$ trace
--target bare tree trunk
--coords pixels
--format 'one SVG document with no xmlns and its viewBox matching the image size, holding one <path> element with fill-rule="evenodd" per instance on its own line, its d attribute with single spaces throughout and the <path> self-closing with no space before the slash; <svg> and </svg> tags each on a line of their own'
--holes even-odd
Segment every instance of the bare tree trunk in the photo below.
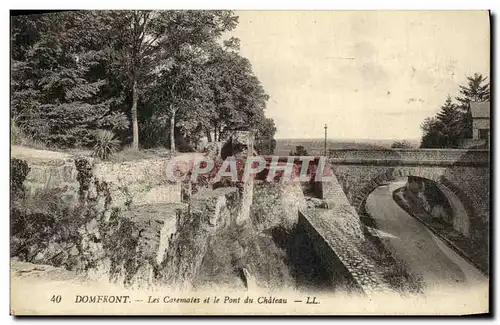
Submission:
<svg viewBox="0 0 500 325">
<path fill-rule="evenodd" d="M 172 108 L 171 109 L 170 128 L 170 148 L 171 152 L 174 152 L 176 150 L 175 145 L 175 118 L 176 110 Z"/>
<path fill-rule="evenodd" d="M 132 90 L 132 105 L 131 109 L 132 129 L 133 138 L 132 147 L 134 149 L 138 149 L 139 147 L 138 121 L 137 107 L 138 99 L 137 81 L 135 77 L 134 78 Z"/>
<path fill-rule="evenodd" d="M 212 142 L 211 132 L 207 129 L 206 130 L 207 141 L 209 142 Z"/>
<path fill-rule="evenodd" d="M 221 142 L 219 141 L 224 140 L 223 128 L 221 125 L 219 128 L 218 126 L 218 131 L 219 137 L 218 141 Z"/>
</svg>

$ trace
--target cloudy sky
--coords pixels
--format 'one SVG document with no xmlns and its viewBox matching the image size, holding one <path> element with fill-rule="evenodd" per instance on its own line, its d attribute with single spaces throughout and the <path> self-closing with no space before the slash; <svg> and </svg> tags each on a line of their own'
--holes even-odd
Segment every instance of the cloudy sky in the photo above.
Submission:
<svg viewBox="0 0 500 325">
<path fill-rule="evenodd" d="M 324 124 L 328 124 L 330 139 L 416 139 L 421 137 L 420 124 L 424 118 L 435 114 L 449 93 L 456 96 L 459 84 L 464 83 L 466 76 L 476 72 L 489 75 L 489 22 L 488 13 L 484 11 L 436 11 L 432 12 L 360 11 L 238 11 L 239 25 L 231 34 L 241 39 L 241 53 L 251 60 L 255 72 L 270 96 L 266 114 L 274 119 L 278 129 L 277 138 L 323 138 Z"/>
</svg>

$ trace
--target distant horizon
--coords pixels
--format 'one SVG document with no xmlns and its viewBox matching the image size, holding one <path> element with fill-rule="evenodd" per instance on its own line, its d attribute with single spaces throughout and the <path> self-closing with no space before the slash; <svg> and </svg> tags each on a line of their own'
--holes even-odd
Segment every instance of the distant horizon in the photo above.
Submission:
<svg viewBox="0 0 500 325">
<path fill-rule="evenodd" d="M 350 141 L 396 141 L 409 140 L 416 141 L 416 140 L 420 141 L 422 139 L 418 138 L 327 138 L 327 140 Z M 275 140 L 315 140 L 317 139 L 324 140 L 324 137 L 306 137 L 298 138 L 300 137 L 289 138 L 285 138 L 281 137 L 279 138 L 275 138 Z"/>
</svg>

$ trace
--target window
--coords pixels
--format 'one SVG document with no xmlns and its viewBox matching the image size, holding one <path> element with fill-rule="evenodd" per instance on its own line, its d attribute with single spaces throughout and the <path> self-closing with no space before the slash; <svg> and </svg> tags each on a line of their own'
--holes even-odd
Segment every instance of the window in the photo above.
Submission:
<svg viewBox="0 0 500 325">
<path fill-rule="evenodd" d="M 479 132 L 479 139 L 484 139 L 488 140 L 489 138 L 489 131 L 491 130 L 487 129 L 480 129 L 478 130 Z"/>
</svg>

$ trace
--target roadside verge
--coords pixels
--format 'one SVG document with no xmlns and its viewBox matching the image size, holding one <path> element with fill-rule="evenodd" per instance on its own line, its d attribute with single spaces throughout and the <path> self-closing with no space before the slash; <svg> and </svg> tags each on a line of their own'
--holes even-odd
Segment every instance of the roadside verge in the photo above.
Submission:
<svg viewBox="0 0 500 325">
<path fill-rule="evenodd" d="M 441 223 L 435 221 L 433 217 L 428 212 L 422 211 L 416 211 L 402 196 L 403 188 L 399 188 L 392 192 L 393 200 L 407 213 L 422 223 L 433 233 L 445 243 L 449 247 L 459 255 L 478 269 L 482 273 L 486 276 L 488 276 L 488 253 L 484 248 L 474 244 L 474 242 L 449 226 L 445 226 Z"/>
</svg>

